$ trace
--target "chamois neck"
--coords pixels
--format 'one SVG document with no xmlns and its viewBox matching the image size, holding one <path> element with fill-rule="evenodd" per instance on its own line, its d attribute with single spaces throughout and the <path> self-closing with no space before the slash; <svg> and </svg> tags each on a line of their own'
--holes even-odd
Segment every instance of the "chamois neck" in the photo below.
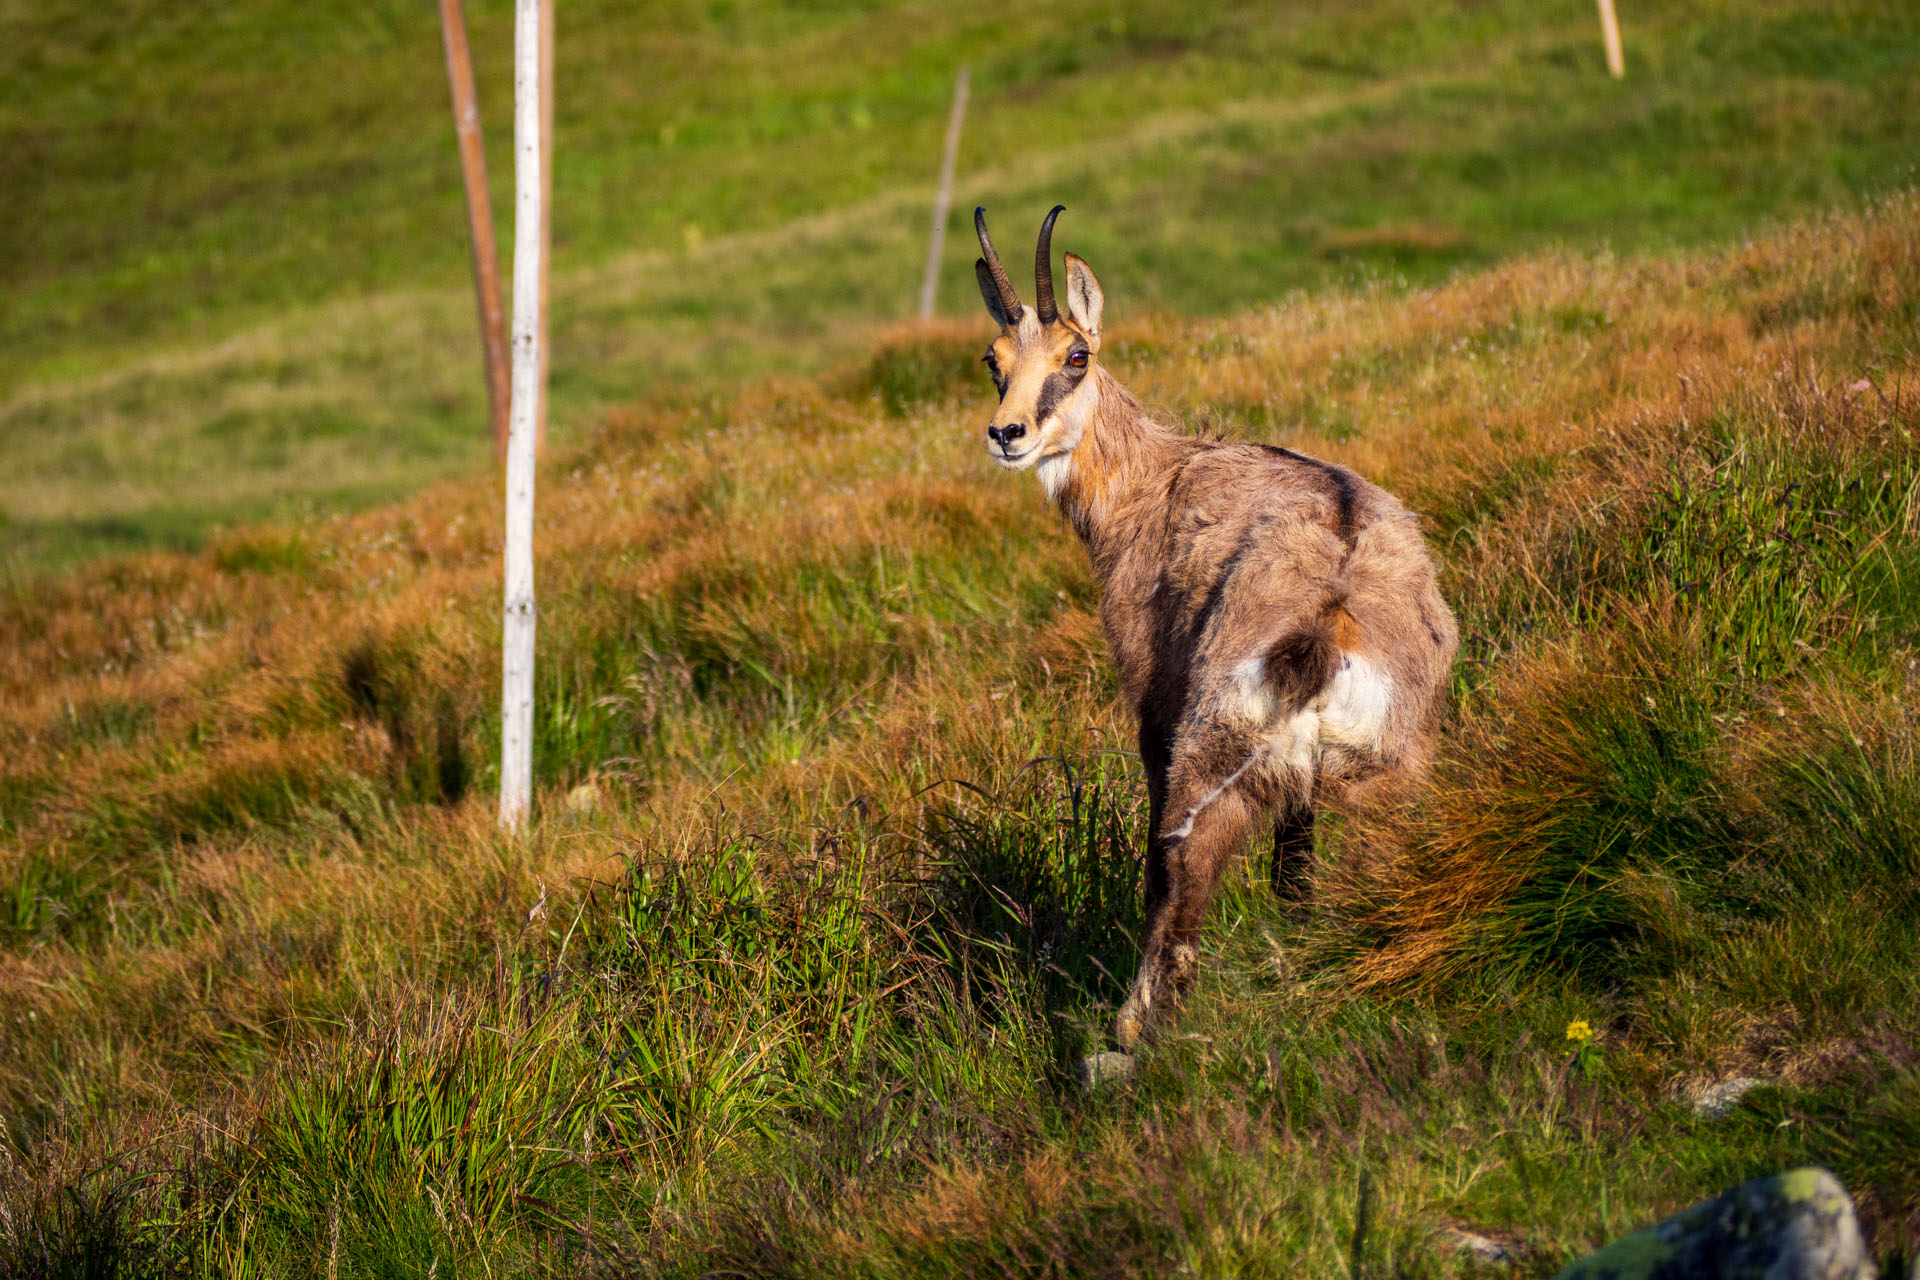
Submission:
<svg viewBox="0 0 1920 1280">
<path fill-rule="evenodd" d="M 1048 485 L 1049 492 L 1088 547 L 1098 573 L 1105 577 L 1114 555 L 1134 541 L 1138 526 L 1164 492 L 1168 477 L 1200 444 L 1147 417 L 1133 397 L 1103 369 L 1096 370 L 1098 396 L 1077 448 L 1061 462 L 1059 481 Z"/>
</svg>

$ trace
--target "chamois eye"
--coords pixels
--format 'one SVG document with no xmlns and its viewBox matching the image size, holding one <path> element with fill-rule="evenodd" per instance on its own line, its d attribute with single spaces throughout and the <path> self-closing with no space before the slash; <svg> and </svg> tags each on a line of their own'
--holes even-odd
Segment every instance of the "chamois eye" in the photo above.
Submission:
<svg viewBox="0 0 1920 1280">
<path fill-rule="evenodd" d="M 1074 368 L 1085 368 L 1088 362 L 1089 354 L 1086 350 L 1075 350 L 1067 357 L 1067 364 Z"/>
</svg>

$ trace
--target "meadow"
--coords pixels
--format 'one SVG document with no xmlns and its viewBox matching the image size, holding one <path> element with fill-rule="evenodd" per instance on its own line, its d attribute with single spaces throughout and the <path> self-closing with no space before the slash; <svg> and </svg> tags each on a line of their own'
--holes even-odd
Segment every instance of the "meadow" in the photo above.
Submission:
<svg viewBox="0 0 1920 1280">
<path fill-rule="evenodd" d="M 453 165 L 429 12 L 258 5 L 210 28 L 157 9 L 125 25 L 59 5 L 1 13 L 1 181 L 40 202 L 0 231 L 16 285 L 0 303 L 0 442 L 10 560 L 0 603 L 0 1274 L 11 1276 L 1535 1276 L 1742 1179 L 1819 1162 L 1850 1189 L 1884 1276 L 1905 1276 L 1920 1248 L 1920 351 L 1920 202 L 1910 169 L 1920 24 L 1895 5 L 1634 5 L 1624 85 L 1605 79 L 1588 6 L 1120 7 L 1103 29 L 1060 12 L 851 5 L 667 7 L 645 32 L 582 10 L 560 47 L 583 96 L 562 100 L 555 438 L 541 465 L 535 816 L 521 838 L 497 832 L 500 500 L 487 471 Z M 963 208 L 988 197 L 1007 256 L 1063 187 L 1060 239 L 1100 270 L 1112 328 L 1101 357 L 1156 413 L 1351 464 L 1420 511 L 1465 639 L 1432 783 L 1396 810 L 1323 822 L 1309 906 L 1276 903 L 1252 858 L 1215 905 L 1193 1003 L 1126 1081 L 1081 1085 L 1133 966 L 1146 797 L 1083 553 L 1033 484 L 984 458 L 986 336 L 955 231 L 939 322 L 908 326 L 930 155 L 954 64 L 976 59 Z M 504 7 L 472 11 L 489 103 L 504 103 Z M 137 149 L 178 157 L 208 119 L 246 126 L 162 183 Z M 127 125 L 142 93 L 167 138 Z"/>
<path fill-rule="evenodd" d="M 951 316 L 973 316 L 967 213 L 975 203 L 1031 212 L 1067 202 L 1066 239 L 1128 287 L 1129 306 L 1179 316 L 1231 315 L 1298 289 L 1377 279 L 1423 284 L 1521 252 L 1563 246 L 1633 252 L 1706 244 L 1912 182 L 1920 26 L 1907 4 L 1637 0 L 1626 21 L 1633 75 L 1617 84 L 1604 74 L 1591 6 L 1494 1 L 1196 5 L 1144 0 L 1103 6 L 1098 22 L 1070 9 L 991 3 L 663 3 L 635 22 L 625 6 L 570 0 L 558 23 L 553 395 L 556 436 L 583 440 L 611 405 L 653 389 L 774 372 L 811 376 L 861 356 L 913 303 L 947 97 L 962 62 L 975 73 L 941 303 Z M 0 8 L 0 182 L 11 212 L 0 229 L 0 561 L 27 577 L 122 548 L 196 549 L 221 528 L 363 508 L 488 466 L 462 207 L 434 11 L 411 0 L 354 5 L 255 0 L 211 16 L 149 1 L 110 8 L 61 0 Z M 510 244 L 509 4 L 469 5 L 502 244 Z"/>
<path fill-rule="evenodd" d="M 0 1074 L 11 1151 L 0 1209 L 0 1270 L 57 1276 L 107 1259 L 124 1274 L 1545 1274 L 1603 1240 L 1747 1177 L 1811 1160 L 1838 1171 L 1892 1275 L 1920 1229 L 1915 719 L 1920 473 L 1914 461 L 1920 200 L 1900 193 L 1728 247 L 1655 257 L 1537 254 L 1428 288 L 1333 288 L 1225 320 L 1127 322 L 1103 355 L 1152 405 L 1354 464 L 1422 510 L 1468 639 L 1433 786 L 1400 812 L 1329 824 L 1309 909 L 1282 909 L 1252 863 L 1215 909 L 1197 998 L 1131 1080 L 1083 1092 L 1073 1066 L 1096 1047 L 1129 966 L 1144 799 L 1080 552 L 1026 478 L 997 475 L 980 455 L 979 324 L 904 332 L 831 376 L 636 401 L 543 469 L 539 800 L 525 839 L 494 830 L 497 520 L 491 484 L 461 481 L 324 527 L 264 525 L 219 536 L 204 552 L 120 559 L 13 589 L 4 615 L 5 1037 Z M 1765 1082 L 1717 1120 L 1693 1107 L 1703 1088 L 1738 1075 Z M 1460 1249 L 1459 1230 L 1497 1242 L 1504 1262 Z"/>
</svg>

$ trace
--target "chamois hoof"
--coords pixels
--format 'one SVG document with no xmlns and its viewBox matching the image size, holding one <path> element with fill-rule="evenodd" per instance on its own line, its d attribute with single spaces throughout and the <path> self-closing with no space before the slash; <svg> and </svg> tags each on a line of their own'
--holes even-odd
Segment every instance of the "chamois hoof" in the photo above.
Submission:
<svg viewBox="0 0 1920 1280">
<path fill-rule="evenodd" d="M 1125 1079 L 1132 1074 L 1135 1063 L 1131 1054 L 1120 1052 L 1102 1052 L 1083 1057 L 1077 1065 L 1077 1072 L 1081 1086 L 1089 1092 L 1104 1084 Z"/>
<path fill-rule="evenodd" d="M 1115 1018 L 1114 1035 L 1121 1049 L 1131 1051 L 1139 1044 L 1150 1041 L 1182 1004 L 1185 988 L 1191 985 L 1193 968 L 1197 967 L 1197 955 L 1191 947 L 1177 946 L 1170 950 L 1167 963 L 1144 969 Z"/>
<path fill-rule="evenodd" d="M 1149 1007 L 1136 991 L 1126 1002 L 1116 1016 L 1114 1026 L 1114 1036 L 1121 1050 L 1130 1052 L 1141 1043 L 1148 1033 Z"/>
</svg>

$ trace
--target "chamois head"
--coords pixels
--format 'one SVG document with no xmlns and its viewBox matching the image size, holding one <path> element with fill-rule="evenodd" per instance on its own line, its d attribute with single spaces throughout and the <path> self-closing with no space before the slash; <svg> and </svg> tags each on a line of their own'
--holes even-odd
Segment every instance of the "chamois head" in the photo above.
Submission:
<svg viewBox="0 0 1920 1280">
<path fill-rule="evenodd" d="M 1099 392 L 1092 375 L 1100 343 L 1101 288 L 1088 265 L 1072 253 L 1064 254 L 1067 285 L 1066 314 L 1062 315 L 1054 299 L 1050 244 L 1053 225 L 1063 206 L 1055 206 L 1044 219 L 1036 251 L 1036 307 L 1023 307 L 988 235 L 984 209 L 975 209 L 975 227 L 984 256 L 976 262 L 976 275 L 988 312 L 1002 329 L 984 358 L 1001 398 L 987 430 L 989 454 L 1005 468 L 1028 469 L 1048 458 L 1066 456 L 1078 445 Z"/>
</svg>

